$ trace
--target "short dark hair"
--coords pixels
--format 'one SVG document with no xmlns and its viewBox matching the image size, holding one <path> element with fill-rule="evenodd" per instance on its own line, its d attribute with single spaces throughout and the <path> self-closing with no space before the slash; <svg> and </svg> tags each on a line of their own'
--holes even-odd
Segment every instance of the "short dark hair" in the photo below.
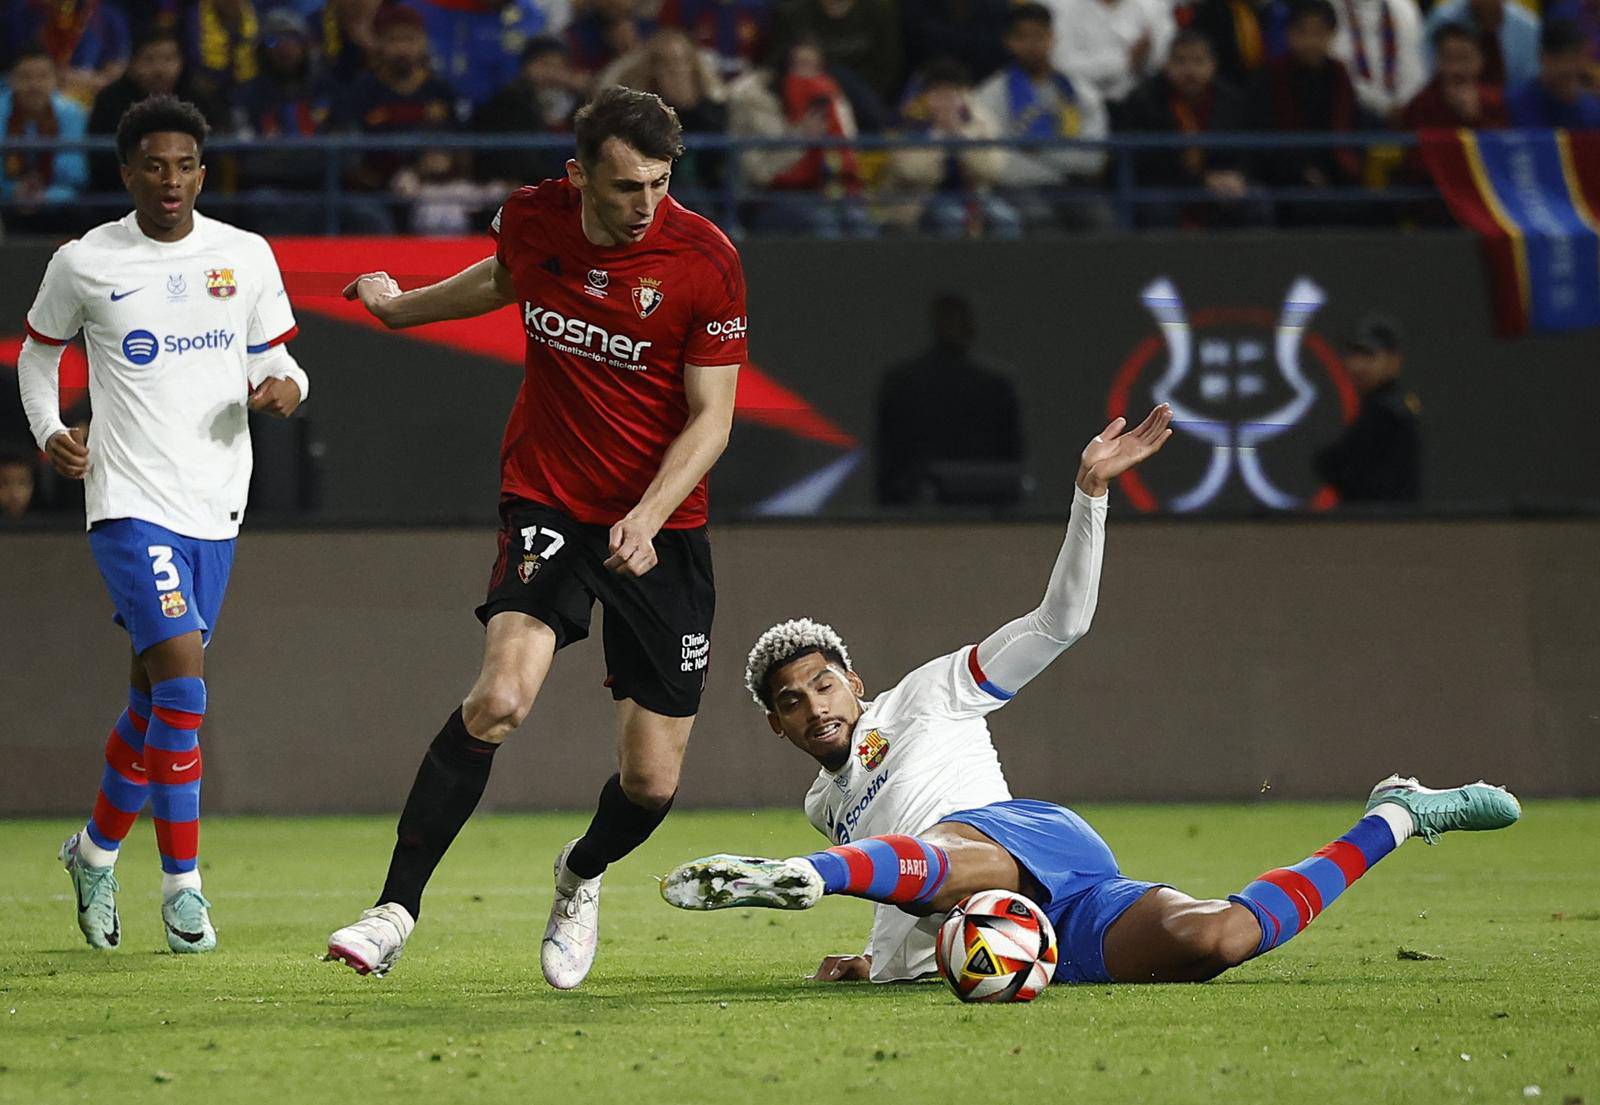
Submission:
<svg viewBox="0 0 1600 1105">
<path fill-rule="evenodd" d="M 1290 27 L 1309 19 L 1320 19 L 1329 30 L 1337 29 L 1338 23 L 1337 14 L 1330 0 L 1295 0 L 1290 9 L 1287 22 Z"/>
<path fill-rule="evenodd" d="M 566 56 L 568 52 L 566 45 L 558 36 L 543 34 L 528 38 L 520 54 L 519 63 L 524 65 L 534 60 L 553 53 Z"/>
<path fill-rule="evenodd" d="M 174 132 L 187 134 L 194 138 L 198 149 L 202 152 L 210 129 L 203 114 L 195 105 L 171 95 L 157 95 L 139 101 L 126 110 L 119 121 L 116 133 L 116 147 L 119 161 L 127 165 L 143 138 L 152 133 Z"/>
<path fill-rule="evenodd" d="M 601 91 L 574 116 L 574 129 L 579 162 L 590 167 L 599 161 L 601 148 L 608 139 L 617 138 L 648 158 L 673 161 L 685 154 L 682 140 L 683 128 L 676 111 L 656 94 L 620 86 L 612 86 Z"/>
<path fill-rule="evenodd" d="M 771 712 L 774 708 L 771 680 L 774 673 L 806 656 L 815 654 L 823 656 L 826 660 L 844 669 L 849 669 L 849 664 L 845 658 L 838 650 L 815 644 L 808 644 L 792 652 L 775 658 L 761 674 L 758 692 L 764 706 Z"/>
<path fill-rule="evenodd" d="M 156 25 L 144 29 L 135 36 L 130 52 L 130 57 L 151 46 L 170 42 L 182 52 L 182 38 L 173 28 Z"/>
<path fill-rule="evenodd" d="M 13 55 L 9 69 L 13 70 L 25 61 L 37 59 L 43 59 L 55 65 L 55 57 L 39 41 L 35 40 L 27 44 Z"/>
<path fill-rule="evenodd" d="M 1436 51 L 1450 41 L 1462 41 L 1470 43 L 1481 51 L 1481 43 L 1476 33 L 1463 23 L 1455 22 L 1446 22 L 1435 29 L 1431 36 L 1431 44 Z"/>
<path fill-rule="evenodd" d="M 1586 41 L 1580 29 L 1573 23 L 1563 20 L 1546 20 L 1542 27 L 1540 37 L 1540 52 L 1546 54 L 1563 54 L 1585 48 Z"/>
<path fill-rule="evenodd" d="M 1192 27 L 1181 29 L 1177 32 L 1172 41 L 1168 51 L 1169 55 L 1178 48 L 1184 46 L 1198 45 L 1204 48 L 1210 56 L 1215 57 L 1216 51 L 1211 39 L 1204 33 Z"/>
<path fill-rule="evenodd" d="M 961 61 L 948 57 L 940 57 L 932 60 L 922 69 L 920 84 L 924 88 L 953 85 L 967 87 L 971 85 L 970 70 Z"/>
<path fill-rule="evenodd" d="M 1029 1 L 1014 4 L 1007 14 L 1006 27 L 1007 33 L 1024 23 L 1041 23 L 1048 27 L 1053 27 L 1054 20 L 1052 10 L 1042 3 Z"/>
</svg>

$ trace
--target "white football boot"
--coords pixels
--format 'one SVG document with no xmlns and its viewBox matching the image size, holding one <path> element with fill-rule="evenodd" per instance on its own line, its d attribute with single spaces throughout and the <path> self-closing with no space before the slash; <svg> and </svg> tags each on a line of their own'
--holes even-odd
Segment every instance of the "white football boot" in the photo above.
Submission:
<svg viewBox="0 0 1600 1105">
<path fill-rule="evenodd" d="M 577 987 L 591 970 L 597 949 L 600 876 L 584 880 L 567 869 L 565 860 L 578 840 L 572 840 L 560 851 L 555 864 L 555 894 L 541 946 L 541 967 L 545 979 L 554 989 L 569 990 Z"/>
<path fill-rule="evenodd" d="M 406 941 L 414 928 L 415 920 L 403 906 L 390 902 L 364 910 L 359 921 L 331 933 L 325 960 L 342 962 L 360 974 L 381 977 L 390 970 L 401 956 Z"/>
<path fill-rule="evenodd" d="M 813 865 L 802 857 L 782 860 L 724 854 L 717 854 L 680 865 L 660 879 L 660 892 L 665 901 L 681 909 L 700 910 L 752 907 L 802 910 L 812 908 L 824 895 L 824 881 Z"/>
</svg>

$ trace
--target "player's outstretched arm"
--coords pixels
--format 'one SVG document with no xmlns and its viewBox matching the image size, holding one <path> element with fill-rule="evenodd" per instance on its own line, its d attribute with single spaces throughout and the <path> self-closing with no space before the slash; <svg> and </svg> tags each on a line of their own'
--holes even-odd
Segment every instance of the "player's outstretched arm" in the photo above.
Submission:
<svg viewBox="0 0 1600 1105">
<path fill-rule="evenodd" d="M 393 330 L 442 321 L 480 316 L 515 302 L 516 296 L 510 272 L 492 255 L 453 276 L 426 287 L 405 291 L 385 272 L 367 273 L 353 281 L 342 291 L 346 299 L 359 300 L 371 314 Z"/>
<path fill-rule="evenodd" d="M 684 385 L 689 414 L 684 427 L 665 452 L 659 470 L 637 505 L 610 530 L 610 555 L 604 564 L 607 569 L 629 576 L 642 576 L 657 564 L 653 541 L 660 528 L 703 478 L 727 446 L 733 419 L 738 365 L 706 366 L 687 364 L 684 368 Z"/>
<path fill-rule="evenodd" d="M 1087 445 L 1081 458 L 1066 536 L 1039 607 L 1002 627 L 977 645 L 977 663 L 989 684 L 1011 696 L 1039 674 L 1064 651 L 1088 632 L 1096 607 L 1103 552 L 1107 491 L 1111 480 L 1156 453 L 1170 436 L 1171 409 L 1162 403 L 1135 430 L 1124 432 L 1125 420 L 1118 417 Z"/>
</svg>

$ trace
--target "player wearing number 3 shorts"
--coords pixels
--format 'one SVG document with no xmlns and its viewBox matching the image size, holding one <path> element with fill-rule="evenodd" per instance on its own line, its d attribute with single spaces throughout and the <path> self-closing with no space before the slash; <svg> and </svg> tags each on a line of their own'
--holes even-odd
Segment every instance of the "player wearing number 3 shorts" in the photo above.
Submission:
<svg viewBox="0 0 1600 1105">
<path fill-rule="evenodd" d="M 201 755 L 198 732 L 207 708 L 203 650 L 218 622 L 253 465 L 246 414 L 252 410 L 287 417 L 307 395 L 308 381 L 285 347 L 297 328 L 273 253 L 264 239 L 194 212 L 204 178 L 205 119 L 192 105 L 171 97 L 153 97 L 128 109 L 115 136 L 123 179 L 136 210 L 61 247 L 53 256 L 26 322 L 27 335 L 18 363 L 19 383 L 33 435 L 60 475 L 85 481 L 90 547 L 133 650 L 128 703 L 108 738 L 100 791 L 86 826 L 67 840 L 59 855 L 74 883 L 78 925 L 91 946 L 110 949 L 121 943 L 114 866 L 121 843 L 148 800 L 163 870 L 163 928 L 174 953 L 210 952 L 216 941 L 197 865 Z M 57 370 L 63 346 L 81 329 L 86 349 L 94 417 L 92 432 L 62 424 Z"/>
<path fill-rule="evenodd" d="M 665 817 L 677 790 L 681 761 L 705 681 L 715 596 L 706 521 L 706 474 L 728 442 L 738 370 L 745 358 L 745 288 L 738 254 L 720 230 L 666 195 L 674 159 L 683 152 L 677 115 L 652 94 L 610 87 L 578 113 L 568 177 L 520 189 L 509 197 L 494 220 L 495 255 L 436 285 L 402 293 L 386 273 L 364 275 L 346 291 L 392 328 L 480 315 L 511 305 L 526 336 L 526 375 L 507 424 L 502 451 L 502 530 L 485 600 L 477 612 L 487 631 L 479 678 L 428 749 L 402 813 L 387 880 L 373 908 L 329 937 L 328 955 L 367 975 L 392 967 L 419 916 L 424 885 L 482 796 L 496 750 L 532 709 L 558 650 L 590 635 L 593 604 L 602 606 L 604 652 L 619 733 L 620 770 L 603 786 L 590 828 L 556 856 L 554 900 L 540 949 L 543 976 L 555 988 L 575 988 L 588 974 L 597 948 L 600 877 L 608 865 L 637 848 Z M 504 861 L 509 879 L 520 879 L 522 850 L 513 848 Z"/>
</svg>

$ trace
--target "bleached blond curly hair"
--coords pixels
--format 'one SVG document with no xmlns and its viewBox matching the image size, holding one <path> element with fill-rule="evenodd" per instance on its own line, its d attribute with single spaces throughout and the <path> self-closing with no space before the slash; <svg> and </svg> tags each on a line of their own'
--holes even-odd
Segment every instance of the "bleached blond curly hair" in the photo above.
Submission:
<svg viewBox="0 0 1600 1105">
<path fill-rule="evenodd" d="M 748 656 L 745 677 L 745 684 L 755 703 L 765 711 L 772 709 L 768 695 L 767 680 L 773 670 L 800 654 L 813 650 L 835 653 L 844 663 L 847 670 L 851 668 L 849 654 L 839 634 L 829 625 L 806 618 L 788 620 L 771 627 L 758 638 Z"/>
</svg>

